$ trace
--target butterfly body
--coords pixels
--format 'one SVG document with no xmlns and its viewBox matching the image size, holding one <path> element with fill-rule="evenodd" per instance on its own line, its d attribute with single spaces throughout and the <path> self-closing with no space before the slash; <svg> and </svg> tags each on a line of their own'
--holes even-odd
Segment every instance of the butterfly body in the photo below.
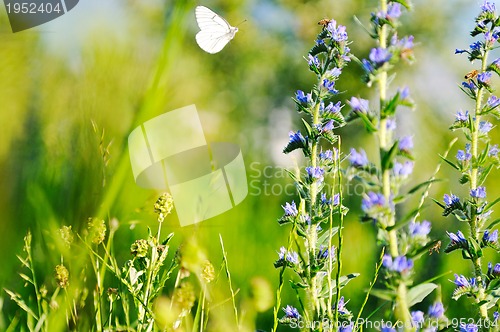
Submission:
<svg viewBox="0 0 500 332">
<path fill-rule="evenodd" d="M 214 54 L 222 50 L 229 41 L 233 39 L 239 28 L 232 26 L 223 18 L 208 8 L 203 6 L 197 6 L 195 12 L 197 23 L 201 31 L 198 32 L 196 36 L 196 40 L 200 48 L 201 48 L 208 53 Z"/>
</svg>

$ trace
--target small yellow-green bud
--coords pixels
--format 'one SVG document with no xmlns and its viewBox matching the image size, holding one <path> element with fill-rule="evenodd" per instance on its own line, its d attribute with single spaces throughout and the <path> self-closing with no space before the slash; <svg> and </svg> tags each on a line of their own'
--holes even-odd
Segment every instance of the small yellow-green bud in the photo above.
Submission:
<svg viewBox="0 0 500 332">
<path fill-rule="evenodd" d="M 165 218 L 168 214 L 170 214 L 174 206 L 173 204 L 173 200 L 172 196 L 168 193 L 163 193 L 158 199 L 154 205 L 154 210 L 158 215 L 158 220 L 161 224 Z"/>
<path fill-rule="evenodd" d="M 201 277 L 208 283 L 209 283 L 215 279 L 215 271 L 214 267 L 211 263 L 210 261 L 206 260 L 202 265 Z"/>
<path fill-rule="evenodd" d="M 73 242 L 74 238 L 74 235 L 72 231 L 72 226 L 63 226 L 63 227 L 59 229 L 59 233 L 62 239 L 67 247 L 70 247 Z"/>
<path fill-rule="evenodd" d="M 61 264 L 55 267 L 56 280 L 59 287 L 64 288 L 66 288 L 69 284 L 69 272 L 65 266 Z"/>
<path fill-rule="evenodd" d="M 104 241 L 106 234 L 106 226 L 104 220 L 103 220 L 96 218 L 89 218 L 88 227 L 90 239 L 91 239 L 92 243 L 96 244 L 100 244 Z"/>
<path fill-rule="evenodd" d="M 145 257 L 148 253 L 149 246 L 147 241 L 143 239 L 138 239 L 140 240 L 136 240 L 131 246 L 130 250 L 132 255 L 136 257 Z"/>
</svg>

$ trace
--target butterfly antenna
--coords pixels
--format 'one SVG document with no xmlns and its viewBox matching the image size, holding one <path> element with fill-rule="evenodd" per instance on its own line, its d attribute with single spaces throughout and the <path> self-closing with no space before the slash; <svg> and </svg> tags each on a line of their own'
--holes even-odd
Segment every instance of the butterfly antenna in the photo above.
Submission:
<svg viewBox="0 0 500 332">
<path fill-rule="evenodd" d="M 246 19 L 244 20 L 235 26 L 239 27 L 241 24 L 242 24 L 248 21 Z"/>
</svg>

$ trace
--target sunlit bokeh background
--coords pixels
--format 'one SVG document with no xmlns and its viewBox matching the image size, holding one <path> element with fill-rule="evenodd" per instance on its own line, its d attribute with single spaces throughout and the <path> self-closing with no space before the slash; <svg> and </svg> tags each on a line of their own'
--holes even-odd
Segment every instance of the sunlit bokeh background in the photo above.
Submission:
<svg viewBox="0 0 500 332">
<path fill-rule="evenodd" d="M 35 255 L 41 273 L 49 278 L 54 268 L 42 240 L 53 226 L 72 225 L 75 230 L 84 228 L 88 217 L 116 218 L 121 222 L 114 247 L 122 262 L 129 259 L 129 246 L 136 238 L 145 236 L 148 226 L 156 222 L 151 208 L 159 193 L 136 186 L 131 172 L 127 146 L 127 136 L 137 125 L 164 112 L 192 104 L 197 106 L 208 142 L 231 142 L 241 146 L 249 180 L 249 195 L 240 205 L 223 214 L 194 226 L 180 228 L 174 214 L 167 222 L 165 232 L 175 232 L 175 245 L 196 239 L 216 266 L 221 262 L 220 233 L 224 241 L 234 287 L 240 289 L 237 299 L 242 302 L 251 296 L 252 285 L 258 280 L 274 291 L 278 283 L 278 272 L 273 266 L 279 247 L 286 243 L 289 228 L 275 222 L 282 214 L 282 204 L 295 198 L 292 182 L 283 170 L 303 161 L 299 154 L 284 155 L 280 152 L 288 139 L 288 131 L 300 129 L 300 122 L 291 99 L 297 89 L 309 89 L 315 80 L 303 58 L 313 44 L 320 27 L 316 23 L 323 18 L 333 18 L 347 27 L 353 53 L 360 58 L 366 57 L 373 43 L 355 17 L 368 26 L 370 15 L 378 1 L 356 0 L 321 1 L 239 0 L 174 1 L 156 0 L 84 0 L 67 14 L 47 24 L 15 34 L 11 32 L 5 10 L 0 10 L 0 247 L 1 254 L 0 286 L 18 289 L 23 286 L 17 275 L 20 265 L 15 255 L 22 251 L 22 240 L 28 229 L 34 233 Z M 473 41 L 468 32 L 479 9 L 478 1 L 454 0 L 415 0 L 413 11 L 404 15 L 400 34 L 414 34 L 416 63 L 411 66 L 400 66 L 391 88 L 407 85 L 418 106 L 414 111 L 402 110 L 398 116 L 398 135 L 413 135 L 417 159 L 412 185 L 430 178 L 448 144 L 457 134 L 448 131 L 456 111 L 470 109 L 472 105 L 459 90 L 458 85 L 472 67 L 463 56 L 453 55 L 455 48 L 465 48 Z M 346 189 L 346 205 L 351 209 L 346 221 L 344 259 L 345 273 L 358 272 L 362 275 L 350 283 L 342 294 L 350 300 L 348 307 L 357 313 L 373 273 L 378 253 L 373 226 L 359 222 L 360 188 L 351 183 Z M 209 6 L 239 28 L 236 38 L 215 56 L 204 52 L 195 43 L 196 25 L 193 8 L 199 4 Z M 469 267 L 457 253 L 448 256 L 442 252 L 419 260 L 417 283 L 447 272 L 468 273 Z M 362 84 L 360 68 L 352 62 L 338 83 L 342 102 L 354 95 L 373 100 L 375 91 Z M 341 130 L 343 150 L 363 146 L 373 160 L 377 161 L 375 140 L 358 124 L 352 124 Z M 445 232 L 466 228 L 450 218 L 442 218 L 440 209 L 428 198 L 422 216 L 433 223 L 432 237 L 448 243 Z M 453 273 L 448 273 L 436 281 L 442 285 L 441 295 L 449 317 L 469 317 L 467 299 L 451 300 Z M 444 179 L 432 187 L 430 196 L 439 199 L 448 191 L 464 193 L 466 189 L 457 186 L 457 175 L 444 165 L 438 177 Z M 272 324 L 272 308 L 254 317 L 257 328 L 268 330 Z M 498 173 L 493 173 L 487 185 L 490 200 L 499 196 Z M 5 318 L 17 309 L 2 293 Z M 283 295 L 285 304 L 296 302 L 295 295 L 287 288 Z M 401 216 L 416 206 L 418 195 L 400 210 Z M 383 303 L 371 298 L 365 313 L 369 313 Z M 436 291 L 420 308 L 424 310 L 439 295 Z M 108 146 L 110 154 L 103 161 L 102 148 Z M 462 141 L 451 151 L 454 155 Z M 392 309 L 387 304 L 381 311 Z"/>
</svg>

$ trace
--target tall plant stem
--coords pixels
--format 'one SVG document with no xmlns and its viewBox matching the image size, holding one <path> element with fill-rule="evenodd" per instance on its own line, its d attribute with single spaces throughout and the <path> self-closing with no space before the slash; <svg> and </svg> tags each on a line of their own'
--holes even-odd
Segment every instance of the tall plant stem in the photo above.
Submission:
<svg viewBox="0 0 500 332">
<path fill-rule="evenodd" d="M 402 281 L 398 287 L 396 296 L 395 311 L 396 318 L 404 323 L 404 331 L 412 331 L 411 326 L 411 318 L 407 301 L 407 287 Z M 387 118 L 380 116 L 379 135 L 378 134 L 379 141 L 380 155 L 383 156 L 389 148 L 390 140 L 390 134 L 387 128 Z M 379 75 L 378 80 L 380 111 L 382 111 L 387 99 L 387 88 L 388 82 L 387 73 L 384 69 Z M 391 188 L 390 173 L 389 169 L 384 169 L 382 176 L 382 190 L 386 202 L 389 203 L 391 199 Z M 399 256 L 398 242 L 396 230 L 392 229 L 388 231 L 389 245 L 389 251 L 391 256 L 395 257 Z M 379 46 L 384 49 L 387 48 L 387 42 L 388 36 L 387 25 L 383 25 L 379 31 Z M 395 225 L 395 213 L 393 210 L 386 221 L 386 225 L 390 227 Z M 388 7 L 387 0 L 380 0 L 381 11 L 386 12 Z"/>
<path fill-rule="evenodd" d="M 484 91 L 485 87 L 479 87 L 476 97 L 474 123 L 471 135 L 471 149 L 472 159 L 471 180 L 470 189 L 476 189 L 478 185 L 478 167 L 477 163 L 478 155 L 479 128 L 481 120 L 481 110 Z M 477 304 L 485 299 L 485 291 L 482 285 L 482 267 L 481 258 L 477 257 L 473 262 L 476 277 L 479 287 L 479 293 L 476 299 Z M 469 223 L 470 227 L 471 235 L 476 242 L 480 243 L 480 233 L 481 231 L 479 223 L 480 222 L 479 217 L 474 213 Z M 485 72 L 487 67 L 488 51 L 486 50 L 481 62 L 481 72 Z M 487 308 L 485 304 L 479 306 L 479 312 L 482 318 L 488 319 Z"/>
</svg>

